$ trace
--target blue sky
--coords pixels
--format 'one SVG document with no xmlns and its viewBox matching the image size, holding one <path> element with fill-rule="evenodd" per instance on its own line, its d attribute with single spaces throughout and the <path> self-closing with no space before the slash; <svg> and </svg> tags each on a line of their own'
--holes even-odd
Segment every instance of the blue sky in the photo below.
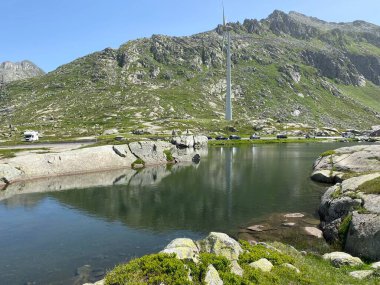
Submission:
<svg viewBox="0 0 380 285">
<path fill-rule="evenodd" d="M 0 24 L 1 28 L 0 61 L 20 61 L 24 59 L 29 59 L 46 71 L 50 71 L 81 56 L 109 47 L 117 48 L 123 43 L 129 40 L 144 37 L 149 37 L 153 34 L 163 34 L 179 36 L 188 35 L 213 29 L 221 20 L 221 0 L 73 0 L 0 0 Z M 228 0 L 224 0 L 228 21 L 242 21 L 246 18 L 266 18 L 273 10 L 278 9 L 286 12 L 296 11 L 328 21 L 341 22 L 346 22 L 360 19 L 380 25 L 380 0 Z"/>
</svg>

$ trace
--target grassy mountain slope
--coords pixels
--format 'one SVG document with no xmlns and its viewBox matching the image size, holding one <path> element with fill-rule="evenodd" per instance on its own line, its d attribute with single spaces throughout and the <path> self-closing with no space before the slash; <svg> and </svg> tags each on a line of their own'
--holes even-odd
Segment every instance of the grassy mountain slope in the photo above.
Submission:
<svg viewBox="0 0 380 285">
<path fill-rule="evenodd" d="M 117 49 L 108 49 L 80 58 L 41 77 L 10 83 L 0 91 L 0 127 L 4 132 L 10 123 L 20 129 L 37 129 L 49 134 L 89 135 L 102 133 L 106 129 L 117 127 L 121 131 L 158 126 L 168 130 L 174 128 L 218 131 L 228 124 L 224 121 L 225 57 L 222 47 L 222 33 L 220 26 L 212 31 L 188 37 L 172 37 L 159 35 L 128 42 Z M 293 12 L 286 14 L 276 10 L 266 20 L 245 20 L 243 24 L 232 22 L 233 102 L 234 123 L 229 124 L 248 129 L 258 120 L 270 118 L 279 123 L 293 122 L 304 123 L 314 126 L 331 126 L 343 128 L 366 128 L 380 122 L 380 27 L 361 21 L 343 24 L 328 23 Z"/>
</svg>

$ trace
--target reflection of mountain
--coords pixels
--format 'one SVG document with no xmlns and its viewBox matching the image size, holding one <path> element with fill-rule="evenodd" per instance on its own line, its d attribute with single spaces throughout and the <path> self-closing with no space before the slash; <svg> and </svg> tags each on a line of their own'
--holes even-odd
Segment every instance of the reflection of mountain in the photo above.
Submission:
<svg viewBox="0 0 380 285">
<path fill-rule="evenodd" d="M 195 167 L 183 165 L 174 165 L 167 168 L 162 166 L 131 173 L 122 171 L 116 175 L 100 179 L 102 182 L 100 188 L 84 182 L 81 187 L 87 189 L 50 192 L 48 195 L 60 202 L 103 219 L 122 222 L 131 227 L 149 229 L 157 231 L 180 229 L 207 232 L 213 230 L 230 232 L 256 218 L 263 217 L 274 212 L 298 211 L 313 212 L 319 201 L 319 191 L 314 190 L 323 189 L 308 179 L 310 166 L 313 160 L 323 149 L 323 145 L 317 145 L 315 150 L 309 152 L 306 145 L 273 145 L 233 148 L 214 148 L 209 150 L 208 156 L 202 157 L 201 163 Z M 62 189 L 69 188 L 61 184 Z"/>
</svg>

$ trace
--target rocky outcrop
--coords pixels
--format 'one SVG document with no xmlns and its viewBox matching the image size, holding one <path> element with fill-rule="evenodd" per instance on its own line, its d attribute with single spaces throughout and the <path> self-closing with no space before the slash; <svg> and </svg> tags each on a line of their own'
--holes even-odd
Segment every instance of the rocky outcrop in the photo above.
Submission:
<svg viewBox="0 0 380 285">
<path fill-rule="evenodd" d="M 44 75 L 45 73 L 43 70 L 38 67 L 33 63 L 29 61 L 25 60 L 25 61 L 15 63 L 7 61 L 0 64 L 0 82 L 1 84 L 2 79 L 5 83 L 17 80 L 30 78 Z"/>
<path fill-rule="evenodd" d="M 367 259 L 376 260 L 380 258 L 380 195 L 373 188 L 376 184 L 380 176 L 380 145 L 373 145 L 369 146 L 357 146 L 338 149 L 334 151 L 329 151 L 326 156 L 319 157 L 314 164 L 314 170 L 312 178 L 321 182 L 330 182 L 336 181 L 336 174 L 335 170 L 338 170 L 341 183 L 337 183 L 333 186 L 329 187 L 322 197 L 319 209 L 319 213 L 321 221 L 321 226 L 325 239 L 332 243 L 340 242 L 344 250 L 348 252 Z M 331 177 L 329 181 L 324 177 L 323 179 L 319 176 L 321 172 L 329 172 Z M 368 190 L 370 186 L 372 190 Z"/>
<path fill-rule="evenodd" d="M 182 135 L 184 136 L 179 136 L 173 137 L 171 141 L 172 143 L 173 144 L 180 148 L 200 148 L 206 146 L 207 146 L 208 140 L 209 139 L 205 136 L 197 135 L 196 136 L 190 135 Z"/>
<path fill-rule="evenodd" d="M 333 151 L 327 152 L 316 160 L 313 165 L 312 179 L 313 179 L 319 182 L 333 182 L 341 180 L 342 173 L 350 173 L 355 172 L 359 173 L 380 171 L 380 145 L 356 145 L 358 146 L 340 148 Z"/>
<path fill-rule="evenodd" d="M 168 162 L 164 153 L 165 150 L 170 150 L 173 148 L 171 144 L 166 142 L 159 141 L 155 142 L 145 141 L 139 142 L 133 142 L 129 144 L 129 148 L 132 154 L 136 157 L 142 159 L 145 163 L 147 165 L 160 164 Z"/>
<path fill-rule="evenodd" d="M 372 260 L 376 260 L 380 259 L 380 218 L 379 214 L 373 214 L 369 213 L 361 214 L 357 212 L 353 212 L 352 218 L 349 229 L 347 234 L 345 246 L 345 250 L 351 253 L 359 256 L 363 256 L 367 258 Z"/>
<path fill-rule="evenodd" d="M 186 161 L 191 162 L 194 155 L 200 152 L 192 150 L 192 155 L 186 153 L 178 152 L 175 146 L 167 142 L 159 141 L 143 141 L 122 145 L 110 145 L 72 150 L 53 153 L 42 153 L 44 154 L 31 153 L 0 161 L 0 187 L 4 187 L 9 184 L 14 182 L 39 178 L 86 173 L 97 172 L 116 169 L 129 169 L 138 163 L 141 167 Z M 174 161 L 168 161 L 167 150 L 176 158 Z"/>
<path fill-rule="evenodd" d="M 354 66 L 343 53 L 332 54 L 324 52 L 319 52 L 307 50 L 302 53 L 303 60 L 308 64 L 312 66 L 319 70 L 320 74 L 325 77 L 332 79 L 336 79 L 343 83 L 342 84 L 359 86 L 362 80 L 361 75 Z"/>
</svg>

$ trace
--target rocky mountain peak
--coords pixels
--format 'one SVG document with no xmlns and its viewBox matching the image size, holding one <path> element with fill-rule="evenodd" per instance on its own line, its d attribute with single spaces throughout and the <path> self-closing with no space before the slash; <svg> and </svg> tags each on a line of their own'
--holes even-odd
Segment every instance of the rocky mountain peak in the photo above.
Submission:
<svg viewBox="0 0 380 285">
<path fill-rule="evenodd" d="M 20 62 L 16 62 L 6 61 L 2 63 L 0 63 L 0 80 L 1 80 L 5 83 L 17 80 L 31 78 L 36 76 L 40 76 L 45 74 L 45 72 L 40 68 L 36 65 L 30 61 L 26 60 Z"/>
</svg>

